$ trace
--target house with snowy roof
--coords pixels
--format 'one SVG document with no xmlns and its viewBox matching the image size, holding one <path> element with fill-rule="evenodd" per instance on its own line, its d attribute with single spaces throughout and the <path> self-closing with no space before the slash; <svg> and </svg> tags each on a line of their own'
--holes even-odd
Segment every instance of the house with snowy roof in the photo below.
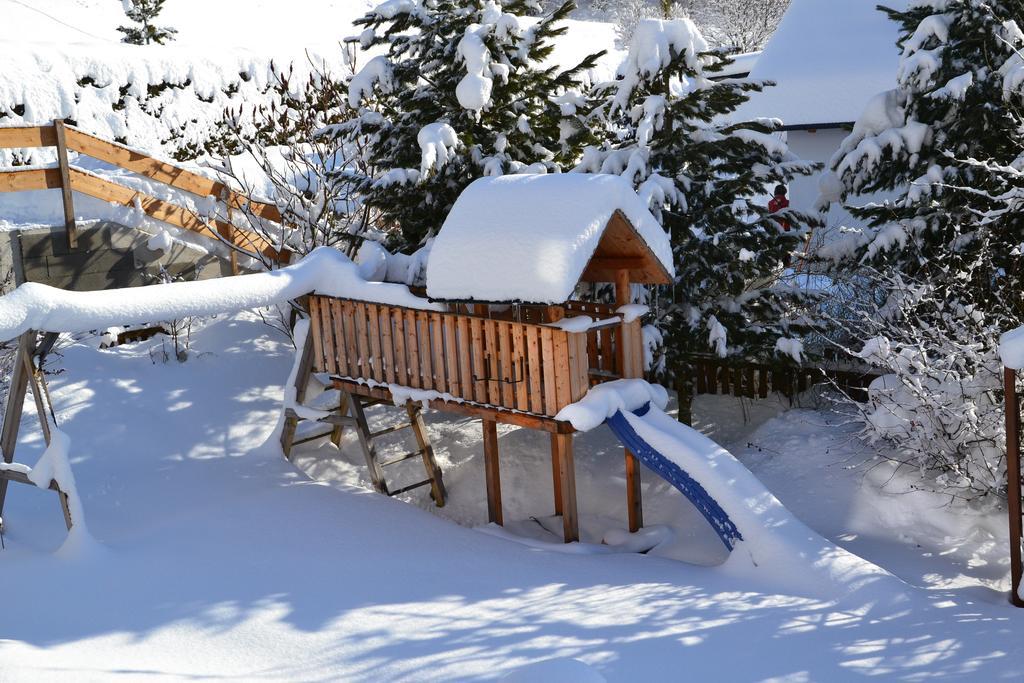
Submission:
<svg viewBox="0 0 1024 683">
<path fill-rule="evenodd" d="M 828 163 L 871 98 L 880 92 L 895 88 L 899 57 L 897 25 L 877 8 L 877 0 L 793 0 L 775 33 L 750 71 L 751 80 L 775 82 L 775 86 L 756 94 L 734 114 L 737 119 L 776 118 L 781 119 L 791 152 L 806 160 Z M 793 209 L 812 210 L 818 198 L 820 175 L 794 179 L 790 186 L 790 198 Z M 825 235 L 840 225 L 853 225 L 856 221 L 846 212 L 834 205 L 828 214 Z M 905 8 L 907 0 L 893 0 L 884 4 L 895 9 Z"/>
</svg>

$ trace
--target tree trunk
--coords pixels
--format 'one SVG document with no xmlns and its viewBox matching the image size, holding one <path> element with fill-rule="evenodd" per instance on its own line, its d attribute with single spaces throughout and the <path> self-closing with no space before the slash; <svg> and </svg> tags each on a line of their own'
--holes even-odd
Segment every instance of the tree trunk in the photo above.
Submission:
<svg viewBox="0 0 1024 683">
<path fill-rule="evenodd" d="M 691 372 L 683 372 L 676 375 L 675 387 L 677 394 L 678 411 L 677 416 L 678 421 L 688 426 L 692 426 L 692 410 L 694 395 L 694 386 Z"/>
</svg>

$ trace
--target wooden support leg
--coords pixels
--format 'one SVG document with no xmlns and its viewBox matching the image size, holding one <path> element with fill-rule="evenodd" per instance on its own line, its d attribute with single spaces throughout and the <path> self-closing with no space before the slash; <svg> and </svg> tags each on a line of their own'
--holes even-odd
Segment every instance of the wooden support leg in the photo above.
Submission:
<svg viewBox="0 0 1024 683">
<path fill-rule="evenodd" d="M 312 362 L 313 358 L 312 347 L 312 329 L 307 334 L 301 353 L 299 361 L 299 366 L 294 385 L 296 403 L 301 404 L 305 399 L 307 389 L 312 371 Z M 284 457 L 290 460 L 290 454 L 298 422 L 298 417 L 286 417 L 280 440 Z"/>
<path fill-rule="evenodd" d="M 563 505 L 559 459 L 557 456 L 557 434 L 553 433 L 550 435 L 551 441 L 551 450 L 552 456 L 551 460 L 552 468 L 552 478 L 554 497 L 554 507 L 556 516 L 561 516 L 563 513 Z"/>
<path fill-rule="evenodd" d="M 483 419 L 483 437 L 485 470 L 488 504 L 488 518 L 490 522 L 503 525 L 500 478 L 496 421 Z"/>
<path fill-rule="evenodd" d="M 343 425 L 339 424 L 333 428 L 331 435 L 331 441 L 336 447 L 340 448 L 343 434 Z M 347 416 L 349 412 L 348 408 L 349 394 L 342 392 L 337 413 L 342 416 Z"/>
<path fill-rule="evenodd" d="M 627 498 L 629 528 L 630 532 L 637 532 L 643 525 L 642 496 L 641 489 L 640 464 L 636 457 L 627 449 L 625 455 Z"/>
<path fill-rule="evenodd" d="M 564 541 L 567 543 L 579 541 L 579 534 L 575 474 L 571 434 L 556 434 L 553 439 L 553 456 L 558 463 L 560 484 L 563 512 L 562 511 Z"/>
<path fill-rule="evenodd" d="M 67 530 L 70 531 L 73 525 L 73 522 L 70 510 L 67 494 L 63 491 L 58 491 L 57 495 L 59 499 Z"/>
<path fill-rule="evenodd" d="M 45 443 L 48 447 L 52 439 L 51 428 L 44 400 L 43 381 L 38 374 L 38 370 L 34 364 L 30 353 L 23 347 L 18 350 L 28 378 L 28 383 L 32 393 Z"/>
<path fill-rule="evenodd" d="M 9 464 L 13 461 L 23 410 L 24 401 L 28 383 L 28 376 L 25 366 L 20 360 L 23 347 L 30 354 L 34 351 L 36 343 L 36 332 L 28 331 L 19 338 L 17 356 L 12 373 L 5 409 L 2 430 L 0 434 L 0 448 L 4 462 Z M 2 516 L 9 480 L 0 478 L 0 516 Z"/>
</svg>

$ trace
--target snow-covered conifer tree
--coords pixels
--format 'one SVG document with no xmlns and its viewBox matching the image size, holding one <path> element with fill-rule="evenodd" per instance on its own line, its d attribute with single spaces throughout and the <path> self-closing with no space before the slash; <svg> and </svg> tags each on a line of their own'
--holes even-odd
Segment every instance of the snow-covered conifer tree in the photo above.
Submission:
<svg viewBox="0 0 1024 683">
<path fill-rule="evenodd" d="M 349 82 L 349 103 L 360 113 L 351 125 L 335 127 L 332 132 L 360 140 L 377 175 L 366 179 L 363 189 L 367 204 L 382 211 L 384 223 L 394 227 L 393 242 L 398 247 L 416 247 L 438 229 L 458 195 L 473 180 L 482 176 L 528 171 L 550 172 L 575 162 L 590 133 L 582 121 L 586 99 L 579 94 L 579 75 L 592 67 L 598 54 L 565 71 L 542 65 L 565 28 L 558 25 L 574 7 L 571 0 L 537 22 L 521 18 L 537 10 L 535 0 L 388 0 L 355 22 L 365 28 L 357 40 L 363 49 L 387 50 L 369 60 Z"/>
<path fill-rule="evenodd" d="M 867 268 L 879 289 L 880 307 L 871 307 L 848 326 L 863 345 L 858 354 L 890 375 L 876 387 L 865 419 L 869 436 L 889 440 L 906 461 L 925 471 L 932 486 L 965 497 L 997 491 L 1001 486 L 1002 438 L 997 397 L 999 389 L 998 333 L 1024 323 L 1022 253 L 1024 218 L 1013 200 L 1024 158 L 1020 53 L 1024 40 L 1018 23 L 1024 15 L 1024 4 L 1016 0 L 913 0 L 906 12 L 887 11 L 901 27 L 899 43 L 902 50 L 896 89 L 879 94 L 870 103 L 830 164 L 833 171 L 822 184 L 824 198 L 844 201 L 848 210 L 867 225 L 821 251 L 843 275 Z M 864 203 L 858 193 L 889 192 L 890 201 Z"/>
<path fill-rule="evenodd" d="M 728 116 L 762 85 L 749 82 L 711 80 L 730 60 L 724 53 L 710 51 L 696 26 L 688 18 L 668 21 L 646 20 L 637 25 L 626 61 L 595 113 L 619 130 L 618 142 L 588 149 L 578 171 L 620 174 L 629 179 L 671 236 L 677 274 L 676 283 L 660 296 L 667 366 L 662 367 L 676 382 L 683 408 L 692 390 L 686 383 L 693 354 L 708 354 L 737 360 L 770 357 L 777 353 L 798 359 L 803 351 L 797 335 L 805 322 L 798 309 L 805 295 L 777 281 L 816 217 L 788 209 L 772 215 L 766 205 L 774 187 L 813 170 L 813 165 L 794 159 L 770 121 L 729 123 Z"/>
<path fill-rule="evenodd" d="M 160 44 L 173 40 L 177 30 L 166 26 L 159 26 L 155 24 L 156 18 L 162 11 L 165 0 L 122 0 L 123 9 L 128 19 L 137 24 L 133 26 L 119 26 L 117 30 L 124 35 L 123 42 L 131 44 L 140 45 L 155 43 Z"/>
</svg>

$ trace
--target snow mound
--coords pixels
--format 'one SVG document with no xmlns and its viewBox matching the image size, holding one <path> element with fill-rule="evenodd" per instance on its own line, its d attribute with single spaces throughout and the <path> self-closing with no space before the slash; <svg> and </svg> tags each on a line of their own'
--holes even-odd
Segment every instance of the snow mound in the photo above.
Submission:
<svg viewBox="0 0 1024 683">
<path fill-rule="evenodd" d="M 475 180 L 458 198 L 434 243 L 427 267 L 427 290 L 430 298 L 543 303 L 561 303 L 569 299 L 614 212 L 620 209 L 670 274 L 675 273 L 668 236 L 626 180 L 618 176 L 576 173 L 547 175 L 513 175 Z"/>
</svg>

